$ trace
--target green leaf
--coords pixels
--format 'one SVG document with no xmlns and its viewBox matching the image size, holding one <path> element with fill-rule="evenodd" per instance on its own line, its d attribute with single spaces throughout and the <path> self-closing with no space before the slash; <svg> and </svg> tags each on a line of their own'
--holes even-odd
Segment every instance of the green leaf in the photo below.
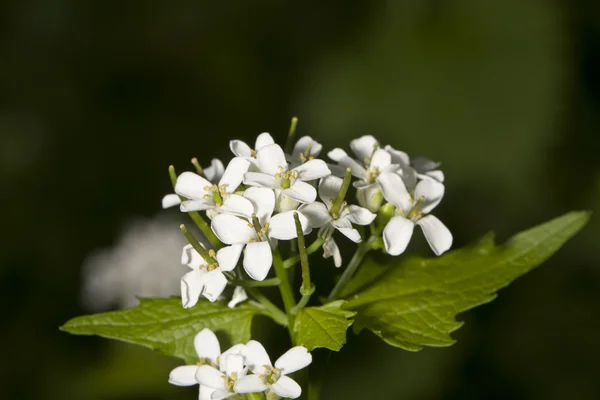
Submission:
<svg viewBox="0 0 600 400">
<path fill-rule="evenodd" d="M 298 345 L 304 346 L 310 351 L 316 348 L 325 348 L 336 351 L 339 351 L 346 342 L 346 329 L 353 324 L 352 318 L 357 313 L 341 309 L 345 302 L 344 300 L 338 300 L 319 307 L 309 307 L 301 309 L 297 314 L 294 325 L 294 330 L 296 333 L 296 341 Z"/>
<path fill-rule="evenodd" d="M 197 356 L 193 346 L 193 338 L 201 329 L 208 328 L 216 332 L 224 330 L 233 344 L 244 343 L 250 339 L 251 322 L 254 315 L 261 311 L 257 308 L 247 304 L 239 305 L 232 309 L 228 308 L 226 303 L 220 302 L 211 303 L 207 301 L 200 301 L 194 308 L 184 309 L 179 298 L 168 299 L 140 299 L 141 304 L 133 308 L 122 310 L 77 317 L 72 319 L 59 329 L 73 334 L 88 335 L 95 335 L 141 345 L 163 353 L 184 359 L 189 363 L 197 363 Z"/>
<path fill-rule="evenodd" d="M 572 212 L 516 235 L 501 246 L 495 246 L 492 235 L 488 235 L 475 246 L 456 250 L 436 258 L 411 257 L 389 267 L 385 273 L 379 273 L 379 279 L 361 292 L 350 297 L 344 308 L 356 311 L 355 329 L 368 328 L 389 344 L 412 351 L 421 350 L 423 346 L 449 346 L 455 342 L 449 335 L 463 324 L 454 318 L 459 313 L 493 300 L 498 290 L 506 286 L 513 280 L 539 265 L 554 253 L 588 221 L 590 215 L 586 212 Z M 369 282 L 358 282 L 363 286 Z"/>
</svg>

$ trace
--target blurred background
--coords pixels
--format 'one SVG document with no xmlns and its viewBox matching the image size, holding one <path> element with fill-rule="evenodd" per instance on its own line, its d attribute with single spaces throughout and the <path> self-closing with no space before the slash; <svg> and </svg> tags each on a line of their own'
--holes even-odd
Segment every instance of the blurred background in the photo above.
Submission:
<svg viewBox="0 0 600 400">
<path fill-rule="evenodd" d="M 0 260 L 1 353 L 0 398 L 9 399 L 194 399 L 198 389 L 173 387 L 167 383 L 168 371 L 181 362 L 137 347 L 92 337 L 72 337 L 57 328 L 72 316 L 134 304 L 131 291 L 177 294 L 181 267 L 178 210 L 161 211 L 160 198 L 171 190 L 166 167 L 173 163 L 179 171 L 192 168 L 188 161 L 195 156 L 206 166 L 212 157 L 229 158 L 228 139 L 237 138 L 252 142 L 257 134 L 266 130 L 283 142 L 291 116 L 299 116 L 299 135 L 311 135 L 328 148 L 347 147 L 350 139 L 369 133 L 403 151 L 441 161 L 446 175 L 446 199 L 435 212 L 454 232 L 456 246 L 465 245 L 493 229 L 501 242 L 513 233 L 575 209 L 596 209 L 600 199 L 600 3 L 586 0 L 522 1 L 435 0 L 288 2 L 271 0 L 215 2 L 202 1 L 150 2 L 27 0 L 0 4 L 0 170 L 2 221 Z M 460 316 L 467 324 L 453 336 L 459 340 L 454 347 L 411 353 L 388 347 L 369 333 L 349 334 L 349 345 L 340 353 L 317 350 L 324 385 L 322 399 L 600 399 L 600 259 L 597 217 L 583 231 L 546 264 L 503 290 L 496 301 Z M 270 338 L 276 351 L 285 347 L 285 335 L 266 326 L 255 334 Z M 410 250 L 431 256 L 420 235 Z M 331 274 L 332 262 L 322 263 L 324 273 Z"/>
</svg>

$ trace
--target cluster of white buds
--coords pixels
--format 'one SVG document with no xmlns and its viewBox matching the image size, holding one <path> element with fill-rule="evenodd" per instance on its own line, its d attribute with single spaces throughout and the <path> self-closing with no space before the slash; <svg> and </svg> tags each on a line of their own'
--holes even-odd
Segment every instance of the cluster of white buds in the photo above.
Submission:
<svg viewBox="0 0 600 400">
<path fill-rule="evenodd" d="M 199 400 L 219 400 L 228 398 L 237 394 L 256 393 L 271 391 L 281 398 L 299 398 L 302 392 L 300 385 L 287 375 L 308 366 L 312 361 L 312 357 L 305 347 L 299 346 L 294 347 L 284 353 L 273 365 L 264 347 L 259 342 L 252 340 L 245 344 L 236 344 L 221 354 L 219 341 L 213 332 L 209 329 L 204 329 L 194 337 L 194 346 L 199 359 L 198 364 L 177 367 L 170 372 L 169 383 L 179 386 L 191 386 L 199 383 Z"/>
<path fill-rule="evenodd" d="M 220 297 L 228 282 L 235 277 L 242 278 L 242 271 L 234 270 L 243 254 L 243 269 L 248 276 L 258 282 L 266 279 L 273 263 L 273 252 L 279 241 L 297 239 L 298 232 L 294 216 L 297 215 L 303 235 L 318 228 L 318 245 L 323 248 L 323 257 L 333 257 L 335 266 L 340 267 L 342 263 L 341 255 L 333 236 L 336 230 L 357 244 L 364 240 L 356 225 L 371 225 L 372 230 L 382 237 L 386 253 L 397 256 L 405 251 L 416 225 L 420 225 L 435 255 L 439 255 L 448 250 L 452 242 L 452 235 L 439 219 L 429 213 L 441 200 L 444 193 L 443 174 L 438 168 L 440 164 L 421 158 L 410 159 L 407 154 L 388 146 L 382 148 L 373 136 L 367 135 L 351 141 L 350 147 L 357 158 L 350 157 L 344 150 L 337 148 L 328 153 L 328 157 L 338 164 L 332 165 L 318 158 L 323 146 L 308 136 L 300 137 L 290 154 L 286 154 L 267 132 L 257 137 L 254 149 L 242 141 L 232 140 L 229 147 L 235 156 L 224 169 L 222 161 L 213 160 L 210 167 L 203 169 L 193 160 L 197 172 L 184 172 L 174 180 L 175 194 L 166 195 L 163 201 L 163 208 L 179 204 L 182 212 L 204 211 L 210 220 L 211 233 L 226 247 L 208 251 L 201 246 L 185 246 L 181 262 L 193 269 L 181 280 L 183 307 L 192 307 L 201 295 L 213 302 Z M 353 175 L 356 179 L 353 184 L 357 191 L 358 205 L 348 204 L 345 198 Z"/>
</svg>

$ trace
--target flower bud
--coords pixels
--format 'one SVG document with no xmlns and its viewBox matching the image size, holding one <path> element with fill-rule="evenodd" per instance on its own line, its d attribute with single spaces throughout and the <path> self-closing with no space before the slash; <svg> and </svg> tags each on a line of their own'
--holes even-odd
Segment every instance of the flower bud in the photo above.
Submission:
<svg viewBox="0 0 600 400">
<path fill-rule="evenodd" d="M 383 196 L 380 189 L 379 189 L 378 185 L 374 184 L 362 189 L 357 189 L 357 199 L 360 205 L 365 208 L 372 212 L 377 213 L 381 206 L 383 200 Z"/>
</svg>

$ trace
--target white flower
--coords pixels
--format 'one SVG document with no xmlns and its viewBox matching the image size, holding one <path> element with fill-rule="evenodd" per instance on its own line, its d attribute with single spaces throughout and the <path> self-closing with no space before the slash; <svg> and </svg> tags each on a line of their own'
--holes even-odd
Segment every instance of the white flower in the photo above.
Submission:
<svg viewBox="0 0 600 400">
<path fill-rule="evenodd" d="M 220 210 L 221 214 L 214 217 L 211 223 L 211 227 L 216 236 L 224 243 L 244 247 L 244 256 L 243 265 L 245 270 L 251 278 L 261 281 L 265 279 L 269 272 L 272 264 L 271 241 L 275 245 L 273 239 L 290 240 L 297 237 L 296 229 L 293 215 L 294 211 L 283 212 L 272 216 L 275 204 L 274 192 L 270 189 L 262 188 L 247 188 L 243 196 L 232 195 L 226 200 Z M 299 217 L 304 233 L 310 233 L 310 227 L 305 216 L 299 213 Z"/>
<path fill-rule="evenodd" d="M 177 367 L 170 372 L 169 383 L 179 386 L 191 386 L 199 383 L 196 378 L 196 374 L 199 368 L 204 365 L 216 366 L 230 355 L 238 354 L 244 345 L 237 345 L 232 347 L 222 354 L 218 340 L 215 334 L 209 329 L 205 328 L 196 335 L 193 342 L 199 361 L 196 365 L 188 365 Z M 200 384 L 199 391 L 199 400 L 211 400 L 211 396 L 215 391 L 213 388 Z"/>
<path fill-rule="evenodd" d="M 212 183 L 195 173 L 189 172 L 182 173 L 178 178 L 175 187 L 175 191 L 178 195 L 188 198 L 181 205 L 181 211 L 185 212 L 203 210 L 210 210 L 220 207 L 225 199 L 239 186 L 243 179 L 244 174 L 250 166 L 250 162 L 243 158 L 239 157 L 235 157 L 229 163 L 222 175 L 217 185 Z"/>
<path fill-rule="evenodd" d="M 262 132 L 257 138 L 255 142 L 255 146 L 253 150 L 248 144 L 243 141 L 239 140 L 231 140 L 229 146 L 230 144 L 230 150 L 238 157 L 243 157 L 249 159 L 256 158 L 256 154 L 259 150 L 268 145 L 275 143 L 271 135 L 266 132 Z"/>
<path fill-rule="evenodd" d="M 408 190 L 413 191 L 417 183 L 417 178 L 424 179 L 433 179 L 441 183 L 444 181 L 444 175 L 442 171 L 438 169 L 441 164 L 422 157 L 416 157 L 411 160 L 409 156 L 404 152 L 394 149 L 392 146 L 388 145 L 384 148 L 392 156 L 392 162 L 398 164 L 401 168 L 398 172 L 401 176 Z"/>
<path fill-rule="evenodd" d="M 301 206 L 299 211 L 304 214 L 313 228 L 320 228 L 319 235 L 329 241 L 327 249 L 324 249 L 325 254 L 339 255 L 339 250 L 331 237 L 335 228 L 355 243 L 358 243 L 362 241 L 360 234 L 351 224 L 364 225 L 369 225 L 376 218 L 376 214 L 374 214 L 365 208 L 354 205 L 348 205 L 344 202 L 337 211 L 332 209 L 337 196 L 342 187 L 343 180 L 335 176 L 331 175 L 322 179 L 319 184 L 319 195 L 323 203 L 317 202 Z M 339 267 L 341 264 L 341 257 L 339 261 L 334 258 L 335 265 Z"/>
<path fill-rule="evenodd" d="M 316 190 L 312 185 L 305 182 L 322 178 L 331 174 L 331 172 L 324 161 L 316 159 L 312 159 L 301 165 L 290 170 L 283 151 L 279 145 L 275 144 L 271 144 L 260 149 L 257 153 L 257 161 L 259 172 L 247 172 L 244 176 L 244 184 L 248 185 L 280 190 L 282 194 L 300 203 L 311 203 L 315 200 L 317 195 Z"/>
<path fill-rule="evenodd" d="M 234 308 L 236 305 L 245 301 L 249 298 L 245 290 L 242 286 L 236 286 L 234 290 L 232 297 L 228 304 L 229 309 L 230 308 Z"/>
<path fill-rule="evenodd" d="M 291 164 L 295 166 L 302 164 L 315 158 L 319 155 L 322 149 L 322 145 L 314 140 L 309 136 L 302 136 L 295 144 L 291 155 L 286 155 L 286 157 Z"/>
<path fill-rule="evenodd" d="M 412 159 L 411 163 L 419 175 L 418 176 L 422 179 L 426 178 L 430 178 L 442 183 L 444 182 L 444 175 L 442 171 L 438 169 L 441 164 L 439 162 L 435 162 L 424 157 L 416 157 Z"/>
<path fill-rule="evenodd" d="M 341 267 L 342 263 L 341 253 L 335 241 L 332 236 L 327 239 L 323 245 L 323 258 L 327 259 L 333 256 L 334 264 L 337 268 Z"/>
<path fill-rule="evenodd" d="M 295 381 L 287 376 L 287 375 L 306 367 L 312 362 L 312 356 L 305 347 L 301 346 L 293 347 L 280 357 L 273 365 L 264 347 L 257 341 L 251 340 L 240 351 L 245 360 L 247 366 L 254 374 L 238 379 L 234 386 L 235 393 L 250 393 L 261 392 L 269 389 L 279 396 L 286 398 L 298 398 L 302 392 L 300 385 Z"/>
<path fill-rule="evenodd" d="M 181 263 L 193 269 L 181 278 L 181 294 L 183 307 L 188 308 L 193 307 L 198 301 L 200 295 L 202 295 L 210 301 L 215 302 L 224 290 L 227 284 L 227 279 L 223 273 L 234 269 L 241 253 L 243 246 L 239 245 L 226 246 L 215 253 L 212 249 L 209 253 L 216 261 L 209 265 L 192 246 L 188 244 L 183 249 Z"/>
<path fill-rule="evenodd" d="M 205 365 L 199 366 L 196 371 L 195 376 L 200 385 L 215 389 L 211 396 L 211 400 L 220 400 L 228 398 L 236 394 L 234 387 L 237 380 L 247 375 L 247 369 L 244 365 L 244 358 L 238 354 L 224 354 L 220 356 L 218 370 L 215 366 Z"/>
<path fill-rule="evenodd" d="M 432 215 L 425 215 L 438 205 L 444 195 L 444 185 L 432 179 L 421 180 L 416 186 L 413 197 L 409 194 L 400 176 L 394 173 L 383 173 L 377 179 L 385 199 L 396 207 L 395 216 L 393 216 L 384 229 L 383 238 L 386 251 L 392 255 L 400 255 L 406 248 L 412 235 L 415 223 L 421 227 L 430 246 L 436 255 L 440 255 L 449 249 L 452 243 L 452 236 L 449 230 L 439 219 Z"/>
<path fill-rule="evenodd" d="M 224 171 L 224 167 L 222 162 L 218 159 L 215 158 L 211 160 L 211 166 L 203 169 L 203 174 L 206 179 L 212 183 L 216 183 L 220 180 L 223 175 Z M 165 195 L 162 200 L 162 208 L 164 209 L 172 207 L 176 205 L 180 205 L 181 201 L 180 196 L 174 193 Z"/>
</svg>

